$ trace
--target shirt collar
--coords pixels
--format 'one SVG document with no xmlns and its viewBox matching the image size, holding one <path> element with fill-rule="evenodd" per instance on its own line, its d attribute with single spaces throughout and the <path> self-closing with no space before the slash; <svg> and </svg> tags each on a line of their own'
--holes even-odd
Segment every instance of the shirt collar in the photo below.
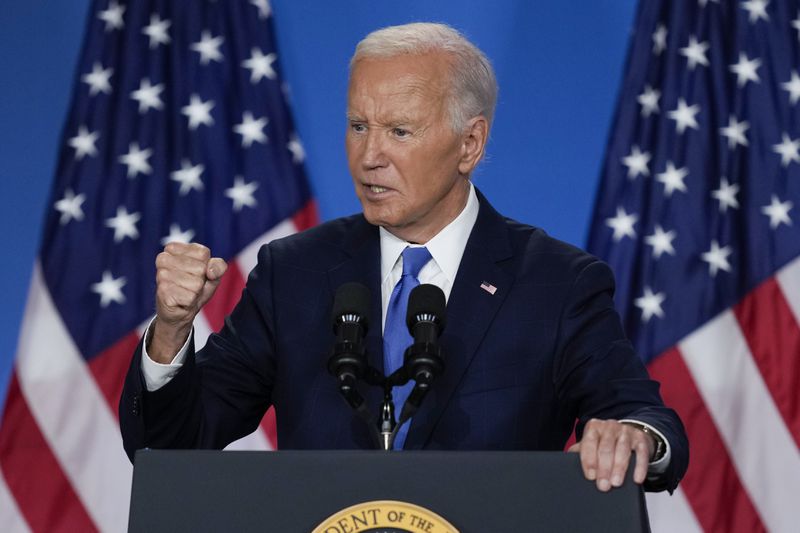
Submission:
<svg viewBox="0 0 800 533">
<path fill-rule="evenodd" d="M 456 218 L 425 244 L 432 257 L 450 282 L 454 282 L 462 256 L 470 234 L 478 217 L 479 205 L 474 185 L 470 182 L 470 188 L 467 202 L 463 210 Z M 403 250 L 408 246 L 415 246 L 395 236 L 381 226 L 379 229 L 381 254 L 381 279 L 385 280 L 396 264 Z"/>
</svg>

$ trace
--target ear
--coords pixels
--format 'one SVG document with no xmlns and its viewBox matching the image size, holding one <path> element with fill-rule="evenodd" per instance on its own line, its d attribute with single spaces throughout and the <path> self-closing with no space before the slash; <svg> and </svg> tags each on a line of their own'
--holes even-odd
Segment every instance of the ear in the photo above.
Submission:
<svg viewBox="0 0 800 533">
<path fill-rule="evenodd" d="M 477 165 L 483 157 L 486 143 L 488 139 L 489 126 L 486 118 L 481 115 L 473 118 L 469 120 L 463 133 L 462 148 L 462 153 L 458 168 L 461 175 L 469 175 Z"/>
</svg>

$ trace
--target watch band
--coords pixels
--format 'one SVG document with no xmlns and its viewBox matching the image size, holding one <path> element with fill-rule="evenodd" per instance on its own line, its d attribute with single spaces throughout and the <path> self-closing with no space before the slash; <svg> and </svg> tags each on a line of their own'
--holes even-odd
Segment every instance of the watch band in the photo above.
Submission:
<svg viewBox="0 0 800 533">
<path fill-rule="evenodd" d="M 649 462 L 652 463 L 662 459 L 666 453 L 666 443 L 658 433 L 646 425 L 638 422 L 625 420 L 620 423 L 622 423 L 636 428 L 648 435 L 652 437 L 655 444 L 655 448 Z"/>
</svg>

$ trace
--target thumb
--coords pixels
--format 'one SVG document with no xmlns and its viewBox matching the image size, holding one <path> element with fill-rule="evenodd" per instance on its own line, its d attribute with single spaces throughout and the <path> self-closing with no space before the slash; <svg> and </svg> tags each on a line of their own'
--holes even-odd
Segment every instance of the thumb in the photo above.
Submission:
<svg viewBox="0 0 800 533">
<path fill-rule="evenodd" d="M 206 277 L 207 279 L 202 289 L 199 303 L 199 307 L 203 306 L 211 299 L 228 267 L 225 261 L 219 258 L 212 258 L 209 262 L 206 269 Z"/>
<path fill-rule="evenodd" d="M 207 265 L 206 272 L 206 278 L 216 286 L 228 268 L 227 264 L 223 259 L 215 257 L 210 259 Z"/>
<path fill-rule="evenodd" d="M 581 443 L 579 441 L 568 448 L 567 452 L 580 452 L 580 447 Z"/>
</svg>

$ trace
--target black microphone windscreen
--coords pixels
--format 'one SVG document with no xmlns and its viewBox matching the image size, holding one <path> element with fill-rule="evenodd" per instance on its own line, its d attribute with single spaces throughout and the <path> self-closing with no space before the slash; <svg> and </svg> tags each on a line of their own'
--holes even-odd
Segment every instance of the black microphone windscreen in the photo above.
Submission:
<svg viewBox="0 0 800 533">
<path fill-rule="evenodd" d="M 370 301 L 371 297 L 369 289 L 363 284 L 356 282 L 349 282 L 342 285 L 337 289 L 333 306 L 332 321 L 335 324 L 343 315 L 357 315 L 361 317 L 360 323 L 366 328 L 368 318 L 370 311 Z"/>
<path fill-rule="evenodd" d="M 410 294 L 407 311 L 407 324 L 410 330 L 417 321 L 417 316 L 424 315 L 432 315 L 438 323 L 440 332 L 445 327 L 446 315 L 446 300 L 443 291 L 437 286 L 430 284 L 421 284 L 413 289 Z"/>
</svg>

